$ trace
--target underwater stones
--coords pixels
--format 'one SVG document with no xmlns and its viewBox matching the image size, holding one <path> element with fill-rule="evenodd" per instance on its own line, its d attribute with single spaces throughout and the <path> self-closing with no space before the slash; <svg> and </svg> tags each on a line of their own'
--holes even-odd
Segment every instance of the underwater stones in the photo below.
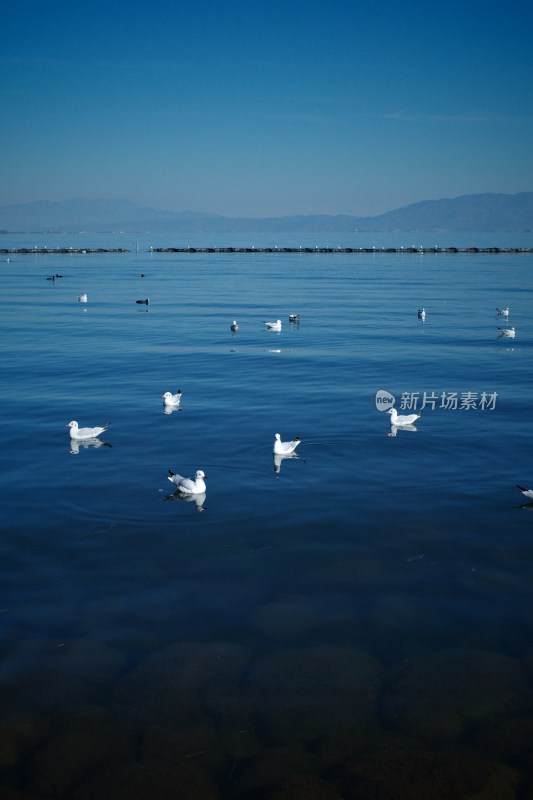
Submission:
<svg viewBox="0 0 533 800">
<path fill-rule="evenodd" d="M 12 702 L 18 709 L 25 708 L 50 713 L 72 704 L 94 701 L 107 684 L 119 674 L 125 663 L 124 656 L 117 650 L 103 643 L 89 639 L 34 639 L 23 641 L 3 658 L 0 670 L 0 697 L 8 710 Z"/>
<path fill-rule="evenodd" d="M 358 627 L 355 605 L 352 598 L 344 595 L 338 596 L 334 595 L 319 600 L 308 596 L 292 598 L 263 605 L 256 610 L 254 617 L 254 622 L 261 633 L 269 638 L 292 642 L 304 639 L 310 635 L 334 635 L 344 633 L 348 630 L 352 632 Z"/>
<path fill-rule="evenodd" d="M 366 728 L 375 724 L 375 706 L 383 675 L 383 670 L 379 662 L 368 654 L 353 648 L 333 647 L 318 647 L 286 650 L 260 658 L 254 663 L 249 676 L 249 685 L 257 700 L 258 712 L 262 722 L 275 741 L 310 740 L 329 732 L 357 728 Z"/>
<path fill-rule="evenodd" d="M 469 745 L 469 751 L 478 756 L 488 758 L 502 762 L 509 762 L 529 769 L 533 752 L 533 717 L 524 717 L 518 716 L 512 719 L 504 719 L 499 725 L 491 725 L 473 733 Z"/>
<path fill-rule="evenodd" d="M 317 761 L 310 752 L 292 744 L 279 747 L 270 747 L 246 765 L 239 777 L 233 780 L 231 785 L 232 793 L 238 796 L 242 794 L 246 797 L 252 797 L 256 794 L 263 798 L 265 790 L 277 788 L 280 783 L 300 775 L 312 775 L 318 771 Z"/>
<path fill-rule="evenodd" d="M 218 691 L 222 695 L 237 689 L 250 660 L 250 653 L 246 647 L 226 642 L 183 642 L 162 649 L 145 658 L 141 663 L 119 681 L 114 698 L 117 709 L 121 712 L 141 719 L 157 721 L 175 717 L 182 719 L 187 716 L 192 717 L 202 705 L 203 699 Z"/>
<path fill-rule="evenodd" d="M 342 796 L 336 788 L 330 783 L 314 775 L 304 775 L 295 777 L 283 782 L 279 787 L 270 794 L 268 800 L 343 800 Z"/>
<path fill-rule="evenodd" d="M 110 731 L 101 730 L 92 734 L 79 732 L 66 732 L 50 739 L 36 754 L 32 759 L 29 766 L 30 777 L 29 788 L 33 792 L 62 797 L 74 788 L 86 774 L 92 774 L 97 767 L 135 759 L 136 752 L 136 739 L 130 734 L 120 734 L 118 730 Z"/>
<path fill-rule="evenodd" d="M 516 710 L 526 710 L 531 702 L 531 691 L 519 661 L 501 653 L 481 650 L 460 650 L 448 649 L 411 659 L 392 670 L 388 691 L 383 694 L 382 708 L 384 724 L 436 744 L 447 744 L 472 729 L 494 724 Z"/>
<path fill-rule="evenodd" d="M 0 770 L 17 766 L 25 756 L 37 746 L 45 738 L 46 730 L 44 723 L 31 715 L 18 715 L 11 719 L 4 719 L 0 724 Z"/>
<path fill-rule="evenodd" d="M 215 786 L 203 773 L 192 766 L 183 763 L 175 764 L 162 760 L 155 760 L 143 762 L 130 762 L 112 766 L 94 775 L 74 791 L 70 796 L 74 800 L 148 800 L 220 800 L 220 796 Z"/>
<path fill-rule="evenodd" d="M 454 753 L 441 753 L 425 752 L 413 753 L 398 752 L 362 760 L 349 770 L 342 784 L 342 796 L 344 800 L 516 800 L 516 788 L 520 778 L 517 772 L 503 765 Z"/>
<path fill-rule="evenodd" d="M 219 775 L 223 773 L 226 762 L 218 747 L 218 739 L 216 731 L 208 718 L 202 718 L 200 714 L 198 719 L 191 720 L 189 724 L 173 728 L 154 725 L 147 726 L 142 733 L 141 761 L 165 760 L 173 764 L 184 763 L 208 775 Z"/>
</svg>

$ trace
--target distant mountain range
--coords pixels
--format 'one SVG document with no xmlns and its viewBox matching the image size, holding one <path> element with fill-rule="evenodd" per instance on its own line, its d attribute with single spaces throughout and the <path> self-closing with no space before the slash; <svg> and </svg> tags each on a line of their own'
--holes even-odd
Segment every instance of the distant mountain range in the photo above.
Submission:
<svg viewBox="0 0 533 800">
<path fill-rule="evenodd" d="M 122 231 L 131 233 L 152 232 L 174 232 L 186 234 L 245 233 L 312 233 L 372 232 L 448 231 L 461 232 L 516 232 L 533 230 L 533 191 L 510 195 L 491 193 L 461 196 L 453 199 L 428 200 L 405 206 L 377 216 L 361 217 L 346 215 L 309 215 L 260 218 L 237 218 L 186 211 L 175 212 L 143 207 L 126 200 L 92 200 L 79 198 L 63 201 L 41 201 L 0 207 L 0 232 L 115 232 Z"/>
</svg>

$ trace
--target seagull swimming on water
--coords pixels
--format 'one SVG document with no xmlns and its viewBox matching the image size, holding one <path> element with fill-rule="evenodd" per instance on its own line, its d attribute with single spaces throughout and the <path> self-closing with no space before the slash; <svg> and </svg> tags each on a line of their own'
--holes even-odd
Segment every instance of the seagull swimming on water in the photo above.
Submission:
<svg viewBox="0 0 533 800">
<path fill-rule="evenodd" d="M 529 499 L 533 500 L 533 490 L 524 488 L 524 487 L 517 485 L 517 487 L 522 494 L 523 494 Z"/>
<path fill-rule="evenodd" d="M 426 315 L 426 313 L 425 308 L 422 308 L 418 310 L 418 318 L 423 321 L 425 321 Z"/>
<path fill-rule="evenodd" d="M 202 470 L 198 470 L 195 474 L 195 479 L 186 478 L 169 470 L 168 473 L 168 480 L 172 482 L 180 493 L 188 495 L 199 494 L 203 494 L 206 492 L 205 475 Z"/>
<path fill-rule="evenodd" d="M 500 331 L 500 336 L 502 337 L 515 338 L 515 336 L 516 332 L 514 327 L 509 328 L 505 328 L 500 327 L 496 328 Z"/>
<path fill-rule="evenodd" d="M 300 437 L 298 436 L 287 442 L 282 442 L 281 438 L 279 433 L 276 433 L 273 448 L 273 453 L 276 455 L 287 455 L 293 453 L 301 441 Z"/>
<path fill-rule="evenodd" d="M 510 310 L 508 306 L 506 308 L 502 309 L 496 308 L 498 314 L 507 318 L 509 317 Z"/>
<path fill-rule="evenodd" d="M 279 319 L 274 322 L 264 321 L 265 326 L 266 325 L 267 330 L 281 331 L 282 326 L 282 322 Z"/>
<path fill-rule="evenodd" d="M 394 407 L 392 407 L 385 412 L 390 415 L 391 419 L 390 421 L 391 425 L 397 427 L 411 425 L 418 419 L 421 417 L 421 414 L 399 415 Z"/>
<path fill-rule="evenodd" d="M 70 421 L 67 425 L 70 429 L 70 436 L 72 439 L 81 440 L 92 439 L 97 437 L 108 429 L 110 423 L 107 423 L 103 426 L 99 427 L 83 428 L 78 428 L 78 421 Z"/>
<path fill-rule="evenodd" d="M 239 328 L 238 324 L 236 320 L 233 320 L 230 326 L 231 331 L 233 332 L 237 332 Z"/>
<path fill-rule="evenodd" d="M 295 323 L 299 323 L 300 319 L 300 315 L 298 314 L 290 314 L 289 317 L 289 322 Z"/>
<path fill-rule="evenodd" d="M 164 404 L 170 406 L 179 406 L 180 404 L 182 394 L 180 389 L 178 389 L 177 393 L 173 394 L 168 391 L 162 395 L 162 399 L 164 399 Z"/>
<path fill-rule="evenodd" d="M 85 293 L 83 294 L 82 294 L 77 297 L 77 301 L 81 303 L 87 303 L 88 301 L 88 297 L 86 293 Z"/>
</svg>

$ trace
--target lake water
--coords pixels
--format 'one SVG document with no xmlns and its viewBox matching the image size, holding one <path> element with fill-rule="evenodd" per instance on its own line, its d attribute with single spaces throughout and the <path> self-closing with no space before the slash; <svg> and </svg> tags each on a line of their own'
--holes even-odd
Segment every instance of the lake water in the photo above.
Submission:
<svg viewBox="0 0 533 800">
<path fill-rule="evenodd" d="M 533 795 L 533 606 L 532 601 L 533 509 L 514 484 L 533 487 L 531 416 L 533 389 L 533 257 L 529 254 L 149 254 L 149 246 L 292 245 L 289 241 L 181 241 L 156 237 L 122 235 L 2 235 L 0 246 L 131 247 L 127 254 L 0 256 L 1 321 L 0 452 L 3 503 L 0 691 L 4 709 L 0 732 L 0 795 L 7 798 L 236 798 L 386 800 L 527 799 Z M 355 246 L 532 246 L 533 234 L 405 237 L 360 234 L 312 244 Z M 425 406 L 414 430 L 391 430 L 389 416 L 376 408 L 377 390 L 393 393 L 397 406 Z M 173 494 L 167 470 L 191 476 L 200 468 L 207 474 L 207 497 L 184 501 Z M 72 446 L 66 424 L 73 418 L 82 426 L 112 423 L 99 442 Z M 297 458 L 274 462 L 271 445 L 276 431 L 285 439 L 301 436 Z M 496 308 L 508 305 L 516 339 L 500 338 Z M 183 392 L 180 410 L 165 414 L 161 394 Z M 282 319 L 282 332 L 267 332 L 263 320 Z"/>
</svg>

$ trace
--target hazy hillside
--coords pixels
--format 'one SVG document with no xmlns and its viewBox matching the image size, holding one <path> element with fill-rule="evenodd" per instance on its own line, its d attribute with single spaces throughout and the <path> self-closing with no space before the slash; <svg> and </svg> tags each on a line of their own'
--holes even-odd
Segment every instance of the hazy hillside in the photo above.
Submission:
<svg viewBox="0 0 533 800">
<path fill-rule="evenodd" d="M 357 217 L 346 215 L 320 215 L 273 217 L 261 219 L 228 217 L 184 211 L 179 213 L 165 210 L 141 207 L 127 200 L 91 200 L 80 198 L 63 201 L 37 201 L 30 203 L 0 207 L 0 231 L 17 232 L 43 231 L 52 232 L 93 231 L 161 232 L 204 233 L 318 232 L 329 233 L 358 231 L 367 232 L 400 231 L 471 231 L 475 232 L 520 231 L 533 230 L 533 191 L 511 195 L 499 194 L 468 195 L 452 199 L 429 200 L 413 204 L 373 217 Z"/>
</svg>

